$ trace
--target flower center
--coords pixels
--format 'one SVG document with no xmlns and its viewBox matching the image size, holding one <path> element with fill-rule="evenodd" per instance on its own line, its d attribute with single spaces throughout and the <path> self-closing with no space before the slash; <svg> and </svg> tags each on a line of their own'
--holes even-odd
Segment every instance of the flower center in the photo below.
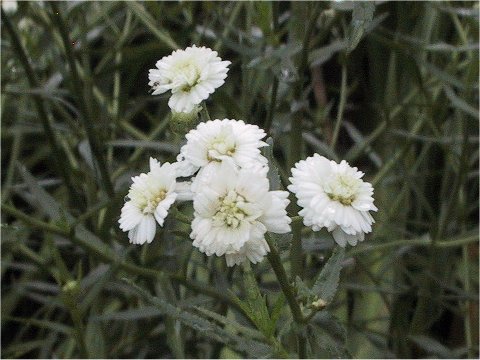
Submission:
<svg viewBox="0 0 480 360">
<path fill-rule="evenodd" d="M 359 187 L 359 179 L 358 179 L 341 174 L 335 176 L 329 181 L 324 185 L 324 190 L 331 200 L 340 202 L 342 204 L 347 206 L 352 204 L 355 200 Z"/>
<path fill-rule="evenodd" d="M 188 62 L 183 63 L 178 65 L 174 71 L 174 78 L 172 82 L 174 86 L 173 92 L 181 91 L 185 92 L 189 92 L 193 87 L 197 85 L 200 79 L 200 72 L 195 64 Z"/>
<path fill-rule="evenodd" d="M 156 193 L 149 199 L 148 198 L 146 202 L 143 206 L 142 211 L 145 214 L 152 214 L 155 210 L 160 202 L 164 200 L 166 196 L 166 192 L 167 193 L 165 189 L 161 189 Z"/>
<path fill-rule="evenodd" d="M 208 161 L 215 161 L 220 162 L 224 156 L 232 156 L 235 152 L 235 147 L 234 143 L 225 139 L 221 138 L 216 138 L 213 142 L 209 144 L 207 151 L 207 157 Z"/>
<path fill-rule="evenodd" d="M 234 191 L 230 190 L 225 197 L 220 198 L 220 205 L 217 211 L 213 217 L 214 223 L 218 226 L 226 226 L 230 228 L 238 228 L 247 215 L 245 211 L 242 209 L 242 205 L 245 205 L 245 198 L 238 194 Z"/>
</svg>

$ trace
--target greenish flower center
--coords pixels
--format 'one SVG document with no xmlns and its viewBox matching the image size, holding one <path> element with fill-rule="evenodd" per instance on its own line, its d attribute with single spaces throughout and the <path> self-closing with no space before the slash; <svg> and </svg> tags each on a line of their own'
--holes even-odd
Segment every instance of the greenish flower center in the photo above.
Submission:
<svg viewBox="0 0 480 360">
<path fill-rule="evenodd" d="M 247 214 L 241 207 L 246 203 L 245 198 L 238 194 L 234 191 L 230 190 L 226 196 L 220 198 L 220 205 L 217 211 L 213 217 L 214 222 L 218 225 L 222 225 L 231 228 L 238 228 L 240 225 L 242 220 L 246 218 Z"/>
<path fill-rule="evenodd" d="M 142 212 L 145 214 L 152 214 L 155 210 L 160 202 L 164 200 L 166 197 L 167 191 L 164 189 L 160 189 L 157 193 L 153 194 L 155 195 L 149 199 L 146 199 L 146 200 L 142 207 Z"/>
<path fill-rule="evenodd" d="M 337 175 L 325 184 L 324 190 L 331 200 L 339 202 L 346 206 L 350 205 L 355 201 L 359 187 L 359 179 L 342 175 Z"/>
</svg>

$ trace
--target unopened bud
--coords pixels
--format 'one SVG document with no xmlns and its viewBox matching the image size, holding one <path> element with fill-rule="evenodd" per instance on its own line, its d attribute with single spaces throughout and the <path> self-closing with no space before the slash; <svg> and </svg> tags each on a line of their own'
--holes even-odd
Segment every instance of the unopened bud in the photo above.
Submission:
<svg viewBox="0 0 480 360">
<path fill-rule="evenodd" d="M 79 285 L 77 281 L 73 280 L 69 280 L 62 288 L 63 292 L 73 294 L 77 293 L 79 289 Z"/>
<path fill-rule="evenodd" d="M 182 135 L 186 134 L 190 129 L 194 128 L 197 124 L 199 116 L 198 115 L 202 108 L 200 106 L 196 106 L 191 112 L 178 112 L 172 111 L 172 114 L 170 122 L 170 129 L 175 133 Z"/>
</svg>

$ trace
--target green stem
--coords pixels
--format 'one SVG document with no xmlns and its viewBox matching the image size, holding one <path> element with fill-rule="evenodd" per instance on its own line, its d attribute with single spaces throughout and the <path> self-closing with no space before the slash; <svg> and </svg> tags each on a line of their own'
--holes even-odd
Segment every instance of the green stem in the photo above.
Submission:
<svg viewBox="0 0 480 360">
<path fill-rule="evenodd" d="M 466 299 L 465 302 L 465 313 L 464 326 L 465 340 L 467 348 L 468 358 L 473 358 L 472 329 L 470 315 L 470 300 Z M 464 245 L 462 248 L 462 253 L 464 268 L 464 277 L 463 275 L 465 293 L 469 294 L 471 290 L 470 278 L 469 263 L 468 246 Z"/>
<path fill-rule="evenodd" d="M 347 94 L 347 65 L 344 63 L 342 66 L 341 88 L 340 91 L 340 100 L 337 113 L 336 121 L 332 138 L 331 145 L 332 150 L 334 150 L 337 143 L 340 130 L 344 112 L 346 102 Z"/>
<path fill-rule="evenodd" d="M 371 184 L 375 187 L 388 173 L 394 166 L 397 162 L 409 148 L 412 141 L 411 139 L 408 139 L 406 144 L 404 145 L 402 149 L 398 150 L 383 166 L 378 172 L 376 176 L 372 179 Z M 426 118 L 422 117 L 421 119 L 416 122 L 410 131 L 410 134 L 415 135 L 420 131 L 424 123 Z"/>
<path fill-rule="evenodd" d="M 294 321 L 298 324 L 302 324 L 304 321 L 302 311 L 298 303 L 295 298 L 294 292 L 292 288 L 289 283 L 287 275 L 282 263 L 280 256 L 277 250 L 275 245 L 271 239 L 268 234 L 265 237 L 265 238 L 270 248 L 270 252 L 267 256 L 270 263 L 278 280 L 282 290 L 286 298 L 293 316 Z"/>
<path fill-rule="evenodd" d="M 297 341 L 298 341 L 298 349 L 299 359 L 303 359 L 307 358 L 307 354 L 306 339 L 304 336 L 300 336 L 299 334 Z"/>
<path fill-rule="evenodd" d="M 74 90 L 77 100 L 82 112 L 81 118 L 83 121 L 84 125 L 92 152 L 96 159 L 105 190 L 110 197 L 114 196 L 114 191 L 100 143 L 97 138 L 95 132 L 94 123 L 89 106 L 84 100 L 83 94 L 84 93 L 77 67 L 75 58 L 72 49 L 71 41 L 69 37 L 68 31 L 57 4 L 54 2 L 49 2 L 50 5 L 54 13 L 52 17 L 53 22 L 56 23 L 64 46 L 68 64 L 70 68 Z"/>
<path fill-rule="evenodd" d="M 174 207 L 175 208 L 171 208 L 172 215 L 176 218 L 175 219 L 183 223 L 191 225 L 190 224 L 192 223 L 192 219 L 189 217 L 181 213 L 178 209 Z"/>
<path fill-rule="evenodd" d="M 151 133 L 146 136 L 142 133 L 137 131 L 133 126 L 129 125 L 126 121 L 120 122 L 121 127 L 128 132 L 132 131 L 136 131 L 133 136 L 137 137 L 142 140 L 152 141 L 153 140 L 166 129 L 169 123 L 169 116 L 166 116 L 157 126 Z M 126 171 L 132 168 L 134 164 L 143 154 L 147 149 L 144 147 L 137 147 L 133 153 L 124 165 L 120 166 L 113 174 L 112 178 L 116 179 Z M 150 120 L 150 116 L 146 113 L 145 114 Z"/>
<path fill-rule="evenodd" d="M 73 174 L 70 163 L 66 161 L 67 157 L 61 147 L 54 132 L 52 124 L 45 107 L 39 94 L 33 94 L 33 99 L 42 125 L 53 152 L 54 162 L 57 170 L 63 178 L 68 189 L 75 203 L 78 205 L 83 203 L 78 192 L 73 184 L 72 178 Z M 16 31 L 13 26 L 8 17 L 1 8 L 1 15 L 6 29 L 10 36 L 12 43 L 12 45 L 25 71 L 29 83 L 32 88 L 40 88 L 39 83 L 31 66 L 27 56 Z"/>
<path fill-rule="evenodd" d="M 14 135 L 11 153 L 6 174 L 6 179 L 3 185 L 3 193 L 1 199 L 1 203 L 6 203 L 10 196 L 12 188 L 12 184 L 14 179 L 15 166 L 20 153 L 22 141 L 22 133 L 17 131 Z"/>
<path fill-rule="evenodd" d="M 308 56 L 310 45 L 311 36 L 315 27 L 316 20 L 320 12 L 319 3 L 315 4 L 304 35 L 302 51 L 300 55 L 300 63 L 298 69 L 299 77 L 294 90 L 294 95 L 297 100 L 301 100 L 303 90 L 304 78 L 304 74 L 308 66 Z M 303 152 L 302 126 L 303 116 L 300 110 L 293 114 L 291 124 L 288 164 L 291 169 L 296 162 L 300 160 Z M 292 265 L 292 279 L 303 272 L 303 266 L 304 258 L 302 250 L 301 227 L 293 223 L 292 230 L 293 234 L 292 241 L 292 245 L 290 253 L 290 258 Z M 292 198 L 292 205 L 293 213 L 298 213 L 299 208 Z"/>
<path fill-rule="evenodd" d="M 268 110 L 264 127 L 265 132 L 268 134 L 270 133 L 270 129 L 273 121 L 273 116 L 275 111 L 276 105 L 277 95 L 279 83 L 278 77 L 274 75 L 272 87 L 270 104 Z M 277 2 L 271 2 L 272 14 L 272 26 L 273 24 L 272 33 L 272 37 L 270 40 L 273 46 L 277 45 L 277 39 L 274 37 L 277 32 L 279 24 L 278 23 L 279 8 Z"/>
<path fill-rule="evenodd" d="M 74 324 L 75 331 L 77 336 L 77 343 L 80 351 L 81 357 L 86 358 L 88 357 L 87 347 L 85 341 L 85 327 L 82 320 L 82 317 L 77 306 L 77 304 L 74 299 L 68 299 L 66 302 L 72 319 Z M 69 296 L 71 295 L 66 295 Z"/>
<path fill-rule="evenodd" d="M 267 115 L 264 127 L 265 132 L 268 134 L 270 133 L 270 129 L 273 121 L 273 115 L 275 111 L 277 95 L 279 82 L 277 77 L 275 75 L 273 82 L 271 96 L 270 104 Z"/>
<path fill-rule="evenodd" d="M 292 224 L 300 222 L 302 222 L 303 219 L 302 216 L 299 215 L 291 217 L 292 223 Z"/>
<path fill-rule="evenodd" d="M 291 271 L 291 280 L 295 279 L 297 275 L 298 276 L 303 277 L 304 258 L 303 254 L 301 236 L 302 238 L 302 227 L 303 227 L 301 222 L 292 222 L 292 243 L 290 251 Z"/>
<path fill-rule="evenodd" d="M 201 116 L 204 122 L 205 121 L 210 121 L 211 119 L 205 102 L 203 102 L 201 106 L 202 107 L 201 112 Z"/>
</svg>

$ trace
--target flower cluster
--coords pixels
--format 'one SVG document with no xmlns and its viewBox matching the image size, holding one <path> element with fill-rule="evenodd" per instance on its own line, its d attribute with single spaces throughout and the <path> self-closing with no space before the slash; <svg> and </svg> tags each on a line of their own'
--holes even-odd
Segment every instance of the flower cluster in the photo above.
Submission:
<svg viewBox="0 0 480 360">
<path fill-rule="evenodd" d="M 289 233 L 291 220 L 287 215 L 288 191 L 271 191 L 269 188 L 267 159 L 261 155 L 260 148 L 268 145 L 261 140 L 267 135 L 257 126 L 246 124 L 242 121 L 225 119 L 205 122 L 200 124 L 186 135 L 187 142 L 181 149 L 177 162 L 173 164 L 165 163 L 161 167 L 157 160 L 151 159 L 150 172 L 133 178 L 133 184 L 128 195 L 129 200 L 124 205 L 120 220 L 120 228 L 128 233 L 130 241 L 135 244 L 150 243 L 155 235 L 155 221 L 162 226 L 169 208 L 182 190 L 184 199 L 191 198 L 193 202 L 194 214 L 191 236 L 194 246 L 207 255 L 225 256 L 228 266 L 239 264 L 247 259 L 254 263 L 259 262 L 270 250 L 265 238 L 266 232 Z M 192 181 L 177 182 L 177 177 L 192 177 Z"/>
<path fill-rule="evenodd" d="M 269 164 L 259 149 L 269 145 L 263 141 L 267 134 L 256 125 L 248 124 L 241 120 L 218 119 L 203 122 L 185 135 L 186 142 L 181 148 L 175 163 L 165 163 L 161 165 L 156 159 L 150 158 L 150 171 L 132 178 L 133 183 L 130 189 L 119 220 L 121 230 L 127 232 L 131 243 L 140 244 L 153 242 L 157 225 L 162 226 L 170 208 L 177 201 L 192 201 L 194 213 L 190 234 L 193 246 L 207 255 L 225 256 L 228 267 L 248 260 L 253 263 L 260 262 L 270 249 L 265 237 L 267 232 L 282 234 L 291 232 L 291 220 L 287 213 L 289 192 L 283 191 L 271 191 L 268 178 Z M 297 163 L 293 169 L 288 188 L 296 197 L 304 223 L 315 231 L 326 228 L 340 246 L 355 245 L 364 239 L 365 234 L 371 232 L 374 220 L 369 212 L 378 210 L 373 204 L 373 187 L 362 179 L 364 174 L 343 161 L 339 164 L 316 154 Z M 224 83 L 230 62 L 221 60 L 213 50 L 193 46 L 183 50 L 178 50 L 156 62 L 157 69 L 150 70 L 149 79 L 155 95 L 171 90 L 169 105 L 173 113 L 186 113 L 194 111 L 217 88 Z"/>
</svg>

